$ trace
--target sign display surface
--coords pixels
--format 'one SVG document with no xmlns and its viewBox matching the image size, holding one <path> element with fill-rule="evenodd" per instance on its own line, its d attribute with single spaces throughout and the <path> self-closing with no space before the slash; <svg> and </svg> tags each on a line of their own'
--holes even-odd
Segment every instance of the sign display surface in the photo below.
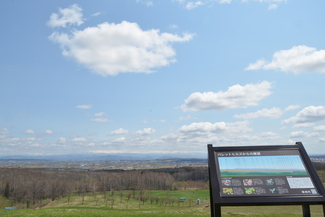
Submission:
<svg viewBox="0 0 325 217">
<path fill-rule="evenodd" d="M 220 197 L 271 196 L 290 196 L 297 195 L 302 196 L 319 195 L 319 194 L 303 162 L 298 149 L 282 151 L 270 150 L 238 151 L 227 151 L 215 152 L 215 157 L 217 166 L 220 191 Z"/>
</svg>

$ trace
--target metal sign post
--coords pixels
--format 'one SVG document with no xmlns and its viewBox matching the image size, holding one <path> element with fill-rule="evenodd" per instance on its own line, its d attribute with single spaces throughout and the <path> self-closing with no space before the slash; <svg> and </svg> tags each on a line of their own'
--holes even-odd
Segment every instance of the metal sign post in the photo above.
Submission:
<svg viewBox="0 0 325 217">
<path fill-rule="evenodd" d="M 259 206 L 282 205 L 302 205 L 302 212 L 304 217 L 310 217 L 310 205 L 323 205 L 324 217 L 325 215 L 325 190 L 301 142 L 298 142 L 294 145 L 258 146 L 246 146 L 214 147 L 209 143 L 208 148 L 209 177 L 211 217 L 221 217 L 221 206 Z"/>
</svg>

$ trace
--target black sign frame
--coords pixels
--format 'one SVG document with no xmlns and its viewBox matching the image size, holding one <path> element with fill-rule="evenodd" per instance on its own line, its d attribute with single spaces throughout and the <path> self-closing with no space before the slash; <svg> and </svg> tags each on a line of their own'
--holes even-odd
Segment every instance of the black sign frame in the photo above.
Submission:
<svg viewBox="0 0 325 217">
<path fill-rule="evenodd" d="M 284 145 L 262 146 L 235 146 L 213 147 L 212 144 L 208 144 L 208 166 L 209 174 L 210 196 L 211 217 L 217 217 L 221 216 L 221 206 L 257 206 L 280 205 L 302 205 L 304 217 L 310 216 L 310 210 L 309 205 L 323 205 L 324 217 L 325 215 L 325 189 L 308 155 L 301 142 L 296 142 L 296 145 Z M 314 192 L 306 195 L 290 193 L 288 194 L 279 194 L 276 196 L 268 194 L 264 194 L 251 196 L 249 195 L 227 196 L 222 188 L 223 183 L 221 183 L 221 171 L 218 159 L 224 157 L 237 154 L 237 157 L 244 157 L 241 155 L 250 156 L 248 155 L 255 156 L 263 152 L 278 153 L 283 153 L 283 155 L 287 155 L 287 153 L 295 153 L 300 156 L 300 158 L 308 174 L 306 178 L 308 180 L 314 185 Z M 290 176 L 284 176 L 289 180 Z"/>
</svg>

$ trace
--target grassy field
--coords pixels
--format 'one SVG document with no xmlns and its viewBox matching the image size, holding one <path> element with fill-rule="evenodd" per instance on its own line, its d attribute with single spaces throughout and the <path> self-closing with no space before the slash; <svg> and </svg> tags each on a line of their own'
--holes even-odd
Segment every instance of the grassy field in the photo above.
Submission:
<svg viewBox="0 0 325 217">
<path fill-rule="evenodd" d="M 194 191 L 188 190 L 186 191 L 146 191 L 144 195 L 146 196 L 147 200 L 143 201 L 138 200 L 139 196 L 139 192 L 131 192 L 124 191 L 122 197 L 117 191 L 111 196 L 109 191 L 106 198 L 101 194 L 92 195 L 94 194 L 80 195 L 72 195 L 70 198 L 66 197 L 52 201 L 44 201 L 44 204 L 36 204 L 32 209 L 0 210 L 0 216 L 28 216 L 32 217 L 36 216 L 69 216 L 74 217 L 78 216 L 95 217 L 107 216 L 112 217 L 147 217 L 151 216 L 156 217 L 193 217 L 195 216 L 210 217 L 210 207 L 206 206 L 209 204 L 209 190 L 204 190 Z M 228 217 L 239 216 L 270 216 L 285 217 L 302 216 L 302 210 L 301 206 L 269 206 L 265 207 L 222 207 L 222 216 Z M 322 206 L 311 206 L 312 217 L 323 216 L 322 210 Z M 186 197 L 185 202 L 178 202 L 180 197 Z M 0 204 L 3 206 L 8 203 L 2 198 Z M 197 204 L 197 199 L 200 199 L 201 204 Z"/>
</svg>

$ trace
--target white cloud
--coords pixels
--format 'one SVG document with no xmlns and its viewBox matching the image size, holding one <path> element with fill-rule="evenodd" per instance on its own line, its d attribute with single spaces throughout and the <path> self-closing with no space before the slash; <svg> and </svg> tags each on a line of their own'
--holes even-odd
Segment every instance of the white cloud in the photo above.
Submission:
<svg viewBox="0 0 325 217">
<path fill-rule="evenodd" d="M 95 113 L 94 116 L 99 117 L 106 115 L 106 113 L 104 112 L 98 112 L 100 113 Z"/>
<path fill-rule="evenodd" d="M 77 137 L 71 140 L 73 142 L 85 142 L 88 140 L 85 138 L 81 137 Z"/>
<path fill-rule="evenodd" d="M 186 9 L 190 10 L 195 8 L 204 4 L 203 2 L 199 1 L 195 2 L 191 2 L 187 3 L 185 7 L 186 7 Z"/>
<path fill-rule="evenodd" d="M 127 134 L 130 132 L 128 130 L 121 128 L 118 129 L 110 132 L 109 135 L 118 135 Z"/>
<path fill-rule="evenodd" d="M 149 135 L 155 132 L 155 129 L 151 128 L 145 128 L 142 130 L 140 130 L 135 133 L 137 135 Z"/>
<path fill-rule="evenodd" d="M 177 121 L 175 122 L 180 122 L 192 119 L 197 119 L 192 117 L 193 116 L 187 115 L 189 116 L 183 117 L 184 116 L 179 117 Z"/>
<path fill-rule="evenodd" d="M 76 107 L 76 108 L 87 109 L 89 109 L 93 107 L 93 105 L 79 105 L 77 106 Z"/>
<path fill-rule="evenodd" d="M 66 138 L 62 137 L 60 137 L 57 143 L 63 144 L 61 143 L 66 143 L 67 139 L 66 141 Z"/>
<path fill-rule="evenodd" d="M 5 128 L 1 128 L 3 129 L 0 129 L 0 135 L 2 135 L 9 134 L 9 130 Z"/>
<path fill-rule="evenodd" d="M 268 139 L 276 139 L 281 137 L 276 133 L 270 131 L 268 132 L 264 132 L 259 135 L 262 137 Z"/>
<path fill-rule="evenodd" d="M 230 143 L 239 140 L 250 138 L 251 137 L 245 134 L 252 131 L 252 129 L 248 127 L 249 121 L 241 121 L 239 122 L 230 123 L 222 122 L 211 123 L 209 122 L 195 122 L 188 125 L 184 125 L 175 132 L 165 136 L 162 136 L 161 139 L 165 142 L 171 144 L 187 144 L 198 145 L 218 143 Z"/>
<path fill-rule="evenodd" d="M 229 87 L 226 92 L 221 91 L 217 92 L 202 92 L 204 93 L 197 92 L 193 93 L 186 99 L 184 104 L 181 107 L 184 112 L 192 111 L 211 110 L 223 110 L 233 108 L 245 108 L 249 106 L 254 106 L 258 105 L 258 102 L 271 94 L 271 83 L 267 81 L 262 82 L 257 84 L 248 84 L 244 86 L 239 85 L 239 84 Z"/>
<path fill-rule="evenodd" d="M 234 118 L 247 119 L 261 118 L 264 117 L 274 119 L 280 117 L 283 113 L 281 109 L 277 108 L 273 107 L 275 108 L 269 109 L 263 109 L 253 113 L 248 113 L 244 114 L 234 115 Z"/>
<path fill-rule="evenodd" d="M 214 123 L 206 122 L 195 122 L 197 123 L 192 123 L 189 125 L 184 125 L 180 128 L 179 129 L 180 132 L 220 132 L 226 130 L 226 123 L 224 122 L 219 122 L 212 124 Z"/>
<path fill-rule="evenodd" d="M 51 130 L 47 130 L 42 134 L 45 134 L 50 135 L 55 133 Z"/>
<path fill-rule="evenodd" d="M 23 141 L 27 141 L 29 142 L 36 141 L 41 141 L 45 139 L 42 138 L 23 138 L 19 140 Z"/>
<path fill-rule="evenodd" d="M 90 15 L 93 16 L 98 16 L 102 13 L 98 12 L 97 13 Z"/>
<path fill-rule="evenodd" d="M 137 3 L 141 3 L 149 7 L 149 6 L 153 6 L 153 2 L 149 0 L 136 0 Z"/>
<path fill-rule="evenodd" d="M 125 137 L 122 137 L 118 138 L 112 141 L 114 143 L 121 143 L 126 142 L 126 138 Z"/>
<path fill-rule="evenodd" d="M 285 110 L 286 111 L 288 111 L 296 109 L 301 107 L 298 105 L 292 105 L 288 106 Z"/>
<path fill-rule="evenodd" d="M 296 124 L 291 128 L 306 128 L 314 126 L 314 123 L 302 123 L 298 124 Z"/>
<path fill-rule="evenodd" d="M 298 112 L 296 116 L 290 118 L 283 121 L 284 124 L 293 123 L 304 123 L 320 121 L 325 119 L 325 107 L 323 106 L 309 106 Z"/>
<path fill-rule="evenodd" d="M 180 28 L 175 24 L 171 24 L 170 27 L 171 29 L 175 29 Z"/>
<path fill-rule="evenodd" d="M 271 4 L 270 6 L 269 4 L 268 10 L 273 10 L 277 8 L 279 6 L 276 4 Z"/>
<path fill-rule="evenodd" d="M 170 43 L 179 42 L 185 42 L 192 39 L 194 35 L 188 34 L 181 36 L 168 33 L 160 33 L 159 30 L 153 29 L 147 31 L 143 30 L 135 23 L 124 21 L 118 24 L 104 22 L 95 27 L 89 27 L 83 30 L 75 30 L 70 34 L 54 32 L 49 38 L 51 41 L 58 43 L 63 50 L 62 54 L 75 60 L 79 63 L 90 69 L 95 73 L 104 76 L 113 75 L 130 72 L 139 73 L 152 73 L 154 68 L 166 66 L 176 61 L 174 57 L 176 53 Z"/>
<path fill-rule="evenodd" d="M 95 119 L 91 119 L 91 121 L 96 122 L 103 122 L 101 123 L 108 122 L 113 122 L 113 120 L 111 120 L 104 118 L 97 118 Z"/>
<path fill-rule="evenodd" d="M 291 133 L 290 133 L 289 137 L 292 138 L 307 137 L 312 137 L 319 136 L 319 134 L 317 133 L 310 133 L 302 131 L 296 131 Z"/>
<path fill-rule="evenodd" d="M 229 4 L 233 1 L 231 0 L 217 0 L 217 2 L 219 2 L 221 4 Z"/>
<path fill-rule="evenodd" d="M 59 8 L 59 14 L 55 13 L 54 13 L 50 16 L 50 20 L 48 21 L 47 25 L 51 27 L 65 27 L 68 25 L 70 25 L 75 24 L 79 26 L 80 25 L 83 23 L 82 14 L 82 10 L 77 4 L 73 4 L 75 5 L 72 5 L 68 8 L 63 9 Z"/>
<path fill-rule="evenodd" d="M 23 134 L 35 134 L 35 131 L 30 129 L 29 130 L 25 130 L 25 131 L 21 133 Z"/>
<path fill-rule="evenodd" d="M 325 125 L 319 125 L 321 126 L 317 126 L 313 128 L 315 131 L 325 131 Z"/>
<path fill-rule="evenodd" d="M 316 48 L 308 47 L 304 45 L 295 46 L 288 50 L 282 50 L 278 51 L 273 54 L 273 58 L 271 62 L 268 62 L 262 59 L 257 61 L 257 62 L 249 65 L 245 70 L 253 70 L 262 69 L 266 70 L 279 69 L 285 72 L 292 72 L 296 74 L 307 72 L 314 72 L 325 73 L 325 50 L 321 50 L 317 51 Z"/>
</svg>

